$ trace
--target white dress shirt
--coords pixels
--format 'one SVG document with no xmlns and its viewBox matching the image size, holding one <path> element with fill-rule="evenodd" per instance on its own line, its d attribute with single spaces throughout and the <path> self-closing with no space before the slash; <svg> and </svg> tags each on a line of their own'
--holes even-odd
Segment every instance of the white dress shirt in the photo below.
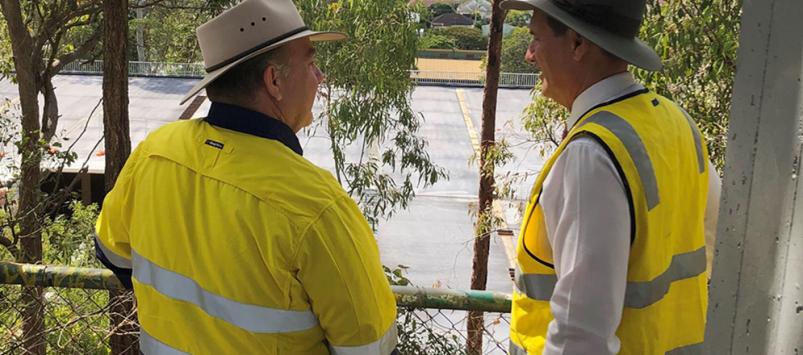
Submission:
<svg viewBox="0 0 803 355">
<path fill-rule="evenodd" d="M 544 183 L 541 198 L 548 238 L 553 250 L 554 264 L 558 279 L 550 304 L 555 319 L 549 324 L 544 354 L 616 354 L 620 349 L 620 342 L 615 332 L 621 322 L 626 285 L 627 268 L 630 249 L 630 222 L 629 207 L 623 183 L 610 157 L 599 143 L 588 137 L 580 137 L 569 144 L 556 161 Z M 580 94 L 574 101 L 567 124 L 571 128 L 582 115 L 592 107 L 644 88 L 634 80 L 632 74 L 625 72 L 607 78 L 593 85 Z M 719 177 L 710 162 L 709 201 L 706 213 L 706 231 L 712 230 L 708 216 L 717 216 L 719 196 Z"/>
</svg>

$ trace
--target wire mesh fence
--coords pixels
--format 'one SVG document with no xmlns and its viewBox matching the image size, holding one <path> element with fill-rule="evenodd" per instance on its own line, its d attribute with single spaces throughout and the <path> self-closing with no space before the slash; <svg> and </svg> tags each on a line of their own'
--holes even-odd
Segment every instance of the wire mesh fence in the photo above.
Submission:
<svg viewBox="0 0 803 355">
<path fill-rule="evenodd" d="M 136 316 L 134 312 L 119 315 L 123 323 L 111 323 L 110 317 L 114 304 L 109 304 L 109 288 L 117 287 L 114 282 L 105 281 L 110 275 L 104 271 L 63 267 L 38 267 L 0 262 L 0 348 L 0 354 L 89 354 L 132 353 L 124 350 L 133 347 L 137 340 Z M 484 314 L 485 323 L 482 354 L 506 354 L 509 330 L 509 305 L 503 295 L 495 294 L 496 300 L 489 303 L 489 292 L 482 297 L 473 295 L 471 291 L 441 290 L 394 286 L 398 304 L 399 352 L 403 354 L 466 354 L 466 324 L 468 309 L 493 310 Z M 127 330 L 132 335 L 125 339 L 130 343 L 117 346 L 113 352 L 109 344 L 113 334 L 124 334 Z M 29 285 L 62 286 L 58 287 L 32 287 L 19 285 Z"/>
<path fill-rule="evenodd" d="M 195 78 L 201 78 L 207 73 L 201 63 L 175 63 L 153 62 L 142 62 L 130 61 L 129 66 L 129 75 L 133 76 L 152 77 Z M 411 81 L 419 85 L 435 85 L 481 87 L 485 85 L 485 72 L 477 72 L 430 71 L 422 70 L 410 70 Z M 529 89 L 533 88 L 538 78 L 538 74 L 526 73 L 500 73 L 499 86 L 506 88 L 524 88 Z M 70 62 L 59 73 L 68 74 L 102 75 L 103 71 L 102 61 L 92 61 L 88 62 Z"/>
<path fill-rule="evenodd" d="M 113 333 L 121 334 L 120 329 L 130 328 L 130 324 L 135 322 L 135 314 L 122 315 L 125 322 L 114 324 L 110 322 L 110 310 L 113 306 L 109 301 L 109 292 L 104 290 L 24 287 L 13 285 L 2 285 L 0 289 L 0 354 L 21 354 L 36 353 L 59 354 L 109 354 L 109 339 Z M 43 324 L 36 326 L 37 320 L 41 320 Z M 38 293 L 42 297 L 30 297 Z M 26 331 L 31 326 L 35 331 Z"/>
</svg>

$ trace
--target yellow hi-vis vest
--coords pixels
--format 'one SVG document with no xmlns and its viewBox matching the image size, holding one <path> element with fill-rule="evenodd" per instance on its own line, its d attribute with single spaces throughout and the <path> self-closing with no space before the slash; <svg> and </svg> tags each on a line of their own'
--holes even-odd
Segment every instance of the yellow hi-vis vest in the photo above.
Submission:
<svg viewBox="0 0 803 355">
<path fill-rule="evenodd" d="M 315 166 L 280 142 L 216 127 L 200 119 L 170 123 L 151 134 L 130 156 L 113 189 L 106 198 L 96 229 L 101 250 L 119 267 L 133 268 L 133 283 L 141 328 L 140 343 L 143 354 L 389 354 L 396 345 L 396 304 L 380 262 L 376 241 L 360 210 L 329 172 Z"/>
<path fill-rule="evenodd" d="M 545 345 L 548 325 L 553 319 L 549 303 L 557 280 L 551 246 L 547 237 L 543 211 L 539 199 L 543 184 L 558 156 L 575 137 L 592 137 L 607 150 L 622 178 L 630 207 L 631 239 L 625 300 L 621 322 L 616 333 L 621 342 L 621 354 L 647 355 L 660 354 L 701 354 L 707 303 L 706 264 L 703 221 L 707 198 L 707 151 L 696 126 L 684 111 L 671 101 L 647 90 L 643 90 L 595 108 L 583 115 L 547 162 L 536 181 L 522 224 L 517 250 L 518 269 L 513 297 L 510 354 L 542 354 Z"/>
</svg>

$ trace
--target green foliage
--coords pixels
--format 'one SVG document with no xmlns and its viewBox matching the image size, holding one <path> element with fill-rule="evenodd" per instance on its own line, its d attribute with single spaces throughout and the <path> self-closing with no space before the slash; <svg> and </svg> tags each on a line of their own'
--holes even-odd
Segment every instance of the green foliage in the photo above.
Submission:
<svg viewBox="0 0 803 355">
<path fill-rule="evenodd" d="M 357 199 L 369 222 L 374 226 L 381 219 L 390 217 L 397 208 L 405 208 L 414 194 L 414 186 L 429 186 L 446 177 L 445 171 L 432 162 L 426 150 L 427 145 L 418 132 L 423 118 L 411 109 L 409 98 L 414 87 L 408 72 L 414 65 L 417 43 L 416 24 L 410 21 L 410 11 L 405 0 L 335 1 L 324 7 L 316 0 L 304 0 L 296 3 L 308 24 L 318 29 L 337 29 L 350 35 L 349 41 L 318 44 L 318 63 L 328 79 L 320 89 L 324 107 L 319 124 L 326 124 L 335 160 L 336 177 L 345 185 L 348 192 Z M 348 147 L 359 149 L 359 159 L 352 159 L 344 153 Z"/>
<path fill-rule="evenodd" d="M 476 28 L 472 28 L 455 26 L 439 28 L 432 30 L 433 34 L 447 37 L 453 39 L 455 44 L 456 49 L 471 50 L 483 50 L 487 49 L 488 43 L 488 38 L 482 36 L 482 31 Z"/>
<path fill-rule="evenodd" d="M 197 27 L 223 11 L 226 7 L 235 3 L 237 1 L 225 0 L 165 0 L 145 9 L 143 18 L 135 18 L 131 21 L 129 30 L 131 49 L 136 49 L 136 42 L 135 37 L 138 29 L 142 30 L 145 61 L 169 62 L 174 63 L 188 63 L 201 62 L 202 59 L 199 46 L 194 34 Z M 132 56 L 131 60 L 137 60 L 136 56 Z"/>
<path fill-rule="evenodd" d="M 518 27 L 528 27 L 532 16 L 532 11 L 514 10 L 509 10 L 506 15 L 505 22 L 510 25 Z"/>
<path fill-rule="evenodd" d="M 501 53 L 501 72 L 512 73 L 537 73 L 535 67 L 531 64 L 526 62 L 524 58 L 532 37 L 529 32 L 529 29 L 525 27 L 518 27 L 513 30 L 511 34 L 503 39 Z"/>
<path fill-rule="evenodd" d="M 710 156 L 714 164 L 721 170 L 724 164 L 727 135 L 727 126 L 731 103 L 733 83 L 735 74 L 741 9 L 740 0 L 719 0 L 703 1 L 684 0 L 664 2 L 661 6 L 649 6 L 646 20 L 640 36 L 657 50 L 664 61 L 665 69 L 660 72 L 652 73 L 637 70 L 636 75 L 648 87 L 680 104 L 697 123 L 706 138 Z"/>
<path fill-rule="evenodd" d="M 46 291 L 46 307 L 45 318 L 46 340 L 51 351 L 62 353 L 108 354 L 109 349 L 106 345 L 110 327 L 108 315 L 103 309 L 108 302 L 108 291 L 54 288 Z M 101 267 L 94 257 L 94 245 L 91 237 L 98 211 L 96 205 L 86 206 L 74 200 L 70 205 L 69 214 L 46 219 L 42 226 L 43 234 L 44 263 L 84 267 Z M 0 323 L 8 333 L 0 335 L 0 353 L 6 353 L 19 346 L 19 339 L 12 335 L 15 331 L 21 333 L 22 322 L 18 312 L 24 302 L 21 288 L 14 286 L 0 286 Z M 0 260 L 7 260 L 7 253 Z"/>
<path fill-rule="evenodd" d="M 101 267 L 95 257 L 94 241 L 90 237 L 94 232 L 94 228 L 98 215 L 98 205 L 84 206 L 80 201 L 70 201 L 69 206 L 70 215 L 59 215 L 54 218 L 46 217 L 43 233 L 44 261 L 51 264 L 58 264 L 79 267 Z"/>
<path fill-rule="evenodd" d="M 419 49 L 453 49 L 457 48 L 457 45 L 455 39 L 451 37 L 435 33 L 434 31 L 427 31 L 420 39 L 418 46 Z"/>
<path fill-rule="evenodd" d="M 665 68 L 659 72 L 635 71 L 636 78 L 647 87 L 673 100 L 686 110 L 697 123 L 707 140 L 707 144 L 712 162 L 721 170 L 723 166 L 727 139 L 727 126 L 730 109 L 735 68 L 741 7 L 738 0 L 715 0 L 702 2 L 690 0 L 678 0 L 649 5 L 640 37 L 656 50 L 663 59 Z M 555 132 L 561 131 L 567 115 L 564 108 L 535 93 L 532 104 L 525 110 L 524 125 L 537 141 L 544 143 L 555 142 Z M 548 153 L 548 143 L 543 149 Z"/>
</svg>

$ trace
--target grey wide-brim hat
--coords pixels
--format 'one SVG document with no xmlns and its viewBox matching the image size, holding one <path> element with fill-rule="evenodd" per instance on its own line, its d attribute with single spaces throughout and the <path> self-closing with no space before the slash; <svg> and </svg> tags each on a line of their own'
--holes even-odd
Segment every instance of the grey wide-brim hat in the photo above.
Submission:
<svg viewBox="0 0 803 355">
<path fill-rule="evenodd" d="M 309 30 L 291 0 L 245 0 L 197 28 L 196 32 L 207 73 L 183 98 L 179 104 L 183 104 L 220 76 L 239 64 L 294 40 L 307 37 L 312 41 L 330 41 L 347 39 L 347 35 L 337 32 L 318 32 Z"/>
<path fill-rule="evenodd" d="M 501 7 L 506 10 L 540 10 L 564 24 L 585 38 L 614 55 L 638 67 L 651 71 L 657 71 L 663 68 L 660 58 L 655 51 L 642 41 L 638 39 L 634 33 L 624 35 L 591 23 L 579 15 L 590 12 L 583 6 L 602 8 L 607 8 L 619 11 L 616 15 L 621 19 L 633 22 L 636 26 L 636 33 L 644 11 L 644 1 L 632 1 L 628 2 L 605 0 L 506 0 L 501 3 Z M 572 8 L 576 8 L 575 14 L 569 12 Z M 597 16 L 607 19 L 613 16 Z"/>
</svg>

